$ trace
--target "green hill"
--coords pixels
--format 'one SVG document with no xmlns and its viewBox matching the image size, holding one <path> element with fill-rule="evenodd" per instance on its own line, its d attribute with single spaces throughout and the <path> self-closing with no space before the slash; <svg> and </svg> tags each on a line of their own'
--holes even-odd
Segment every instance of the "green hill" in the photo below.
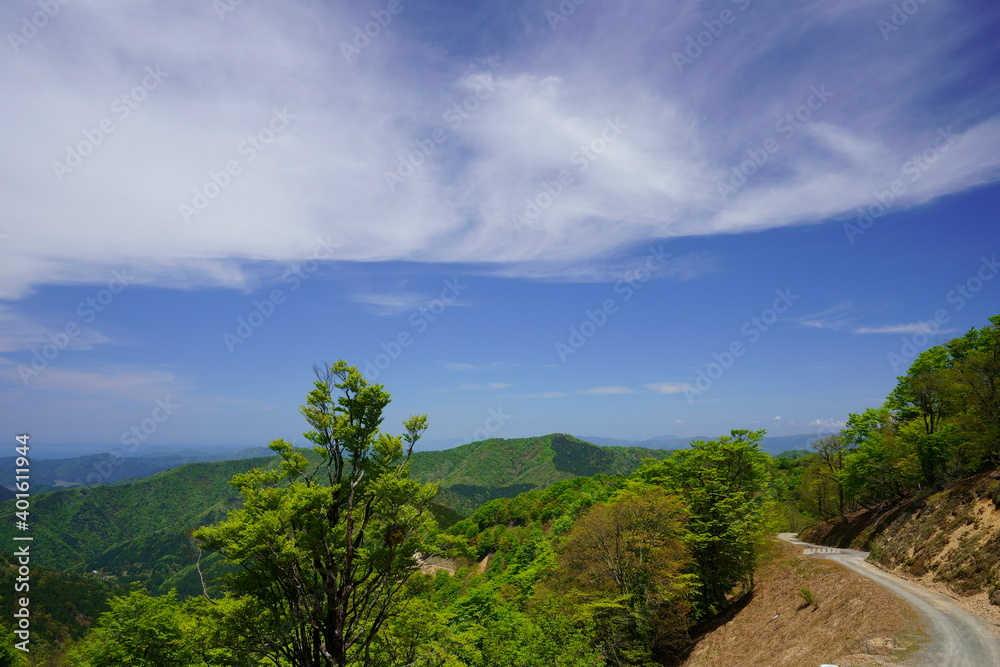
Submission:
<svg viewBox="0 0 1000 667">
<path fill-rule="evenodd" d="M 227 483 L 234 474 L 273 463 L 270 457 L 206 463 L 189 463 L 131 483 L 70 489 L 37 495 L 32 498 L 30 519 L 34 565 L 68 572 L 101 569 L 97 564 L 105 552 L 116 550 L 123 543 L 159 534 L 174 535 L 174 543 L 195 527 L 221 519 L 238 502 L 238 492 Z M 7 550 L 15 529 L 12 522 L 0 523 L 0 537 Z M 151 576 L 157 568 L 153 553 L 142 559 L 137 555 L 139 566 Z M 14 513 L 13 503 L 9 501 L 2 506 L 8 515 Z"/>
<path fill-rule="evenodd" d="M 626 475 L 637 469 L 644 458 L 664 458 L 670 452 L 636 447 L 597 446 L 566 434 L 551 434 L 534 438 L 504 439 L 498 438 L 476 442 L 446 450 L 415 453 L 411 461 L 411 475 L 421 482 L 438 482 L 442 488 L 439 502 L 465 514 L 469 514 L 486 501 L 547 487 L 558 481 L 597 474 Z"/>
</svg>

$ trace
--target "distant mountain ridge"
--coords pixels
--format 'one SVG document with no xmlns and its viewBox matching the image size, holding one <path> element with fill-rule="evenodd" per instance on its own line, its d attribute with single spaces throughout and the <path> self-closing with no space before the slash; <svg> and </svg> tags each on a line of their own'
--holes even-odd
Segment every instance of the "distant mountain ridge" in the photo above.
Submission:
<svg viewBox="0 0 1000 667">
<path fill-rule="evenodd" d="M 90 486 L 144 478 L 165 470 L 189 463 L 234 460 L 273 455 L 267 447 L 255 447 L 241 450 L 223 451 L 209 451 L 187 450 L 169 453 L 149 453 L 139 456 L 118 457 L 108 453 L 53 459 L 30 458 L 32 492 L 36 494 L 76 486 Z M 0 486 L 8 490 L 13 487 L 14 457 L 0 458 Z M 0 490 L 0 500 L 12 497 Z"/>
<path fill-rule="evenodd" d="M 651 449 L 677 449 L 687 447 L 691 441 L 711 439 L 707 436 L 692 436 L 686 437 L 671 435 L 664 435 L 642 440 L 632 440 L 591 436 L 581 436 L 580 439 L 602 446 L 631 447 L 641 447 Z M 772 455 L 792 450 L 808 449 L 813 442 L 826 434 L 797 434 L 781 436 L 766 436 L 762 442 L 762 449 Z"/>
</svg>

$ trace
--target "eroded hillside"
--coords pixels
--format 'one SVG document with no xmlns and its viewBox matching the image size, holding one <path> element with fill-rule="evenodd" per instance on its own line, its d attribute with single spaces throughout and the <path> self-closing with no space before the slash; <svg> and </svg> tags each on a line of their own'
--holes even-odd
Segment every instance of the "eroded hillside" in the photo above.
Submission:
<svg viewBox="0 0 1000 667">
<path fill-rule="evenodd" d="M 979 597 L 983 603 L 989 598 L 997 605 L 1000 600 L 1000 471 L 993 471 L 962 480 L 937 493 L 912 496 L 873 510 L 863 510 L 849 515 L 845 523 L 833 520 L 817 524 L 802 532 L 802 539 L 820 544 L 861 549 L 871 552 L 871 560 L 889 569 L 946 587 L 951 592 L 962 597 Z"/>
</svg>

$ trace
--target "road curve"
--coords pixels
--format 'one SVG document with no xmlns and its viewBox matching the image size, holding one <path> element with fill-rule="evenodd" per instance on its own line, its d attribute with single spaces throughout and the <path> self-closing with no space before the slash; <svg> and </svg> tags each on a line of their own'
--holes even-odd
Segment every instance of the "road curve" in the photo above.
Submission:
<svg viewBox="0 0 1000 667">
<path fill-rule="evenodd" d="M 858 573 L 871 579 L 903 599 L 924 616 L 926 622 L 925 627 L 931 638 L 915 655 L 903 663 L 912 667 L 983 667 L 1000 665 L 1000 640 L 992 634 L 990 624 L 966 612 L 944 596 L 882 571 L 866 561 L 869 552 L 846 549 L 833 549 L 798 541 L 796 533 L 781 533 L 778 537 L 804 549 L 807 555 L 833 560 Z"/>
</svg>

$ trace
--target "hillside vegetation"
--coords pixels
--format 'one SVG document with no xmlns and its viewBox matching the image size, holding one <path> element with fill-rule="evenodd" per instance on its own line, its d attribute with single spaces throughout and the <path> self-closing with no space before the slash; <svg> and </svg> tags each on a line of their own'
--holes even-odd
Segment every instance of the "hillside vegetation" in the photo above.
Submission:
<svg viewBox="0 0 1000 667">
<path fill-rule="evenodd" d="M 988 325 L 920 353 L 881 407 L 850 415 L 843 433 L 817 442 L 817 454 L 786 464 L 789 479 L 797 476 L 797 483 L 788 487 L 801 516 L 818 515 L 823 520 L 801 532 L 803 539 L 816 543 L 871 551 L 871 560 L 902 573 L 944 585 L 957 595 L 978 596 L 1000 606 L 1000 437 L 1000 316 L 993 316 Z"/>
<path fill-rule="evenodd" d="M 467 515 L 487 501 L 547 487 L 558 481 L 597 474 L 627 475 L 639 468 L 644 458 L 663 459 L 670 452 L 636 447 L 600 447 L 566 434 L 550 434 L 534 438 L 502 439 L 498 438 L 481 441 L 446 450 L 413 453 L 410 463 L 410 475 L 420 482 L 437 482 L 443 489 L 437 501 Z"/>
<path fill-rule="evenodd" d="M 32 510 L 34 534 L 47 545 L 34 559 L 38 566 L 62 571 L 111 573 L 123 580 L 141 581 L 153 591 L 164 591 L 173 586 L 186 593 L 199 592 L 201 584 L 195 568 L 199 553 L 189 534 L 195 528 L 217 522 L 239 504 L 239 494 L 230 483 L 232 476 L 255 468 L 274 469 L 280 462 L 277 456 L 186 464 L 132 482 L 62 490 L 33 496 Z M 555 434 L 536 438 L 487 440 L 444 451 L 414 453 L 411 461 L 413 478 L 422 482 L 439 482 L 443 488 L 431 509 L 440 526 L 449 527 L 486 501 L 546 487 L 557 481 L 599 473 L 624 475 L 640 467 L 642 458 L 666 456 L 667 452 L 632 448 L 599 447 L 565 435 Z M 0 523 L 0 543 L 5 551 L 14 533 L 12 522 Z M 63 471 L 87 469 L 93 456 L 63 462 Z M 201 566 L 206 575 L 215 576 L 218 557 L 206 554 Z M 317 459 L 312 450 L 302 450 L 309 460 Z M 12 502 L 2 505 L 4 511 L 13 511 Z"/>
</svg>

